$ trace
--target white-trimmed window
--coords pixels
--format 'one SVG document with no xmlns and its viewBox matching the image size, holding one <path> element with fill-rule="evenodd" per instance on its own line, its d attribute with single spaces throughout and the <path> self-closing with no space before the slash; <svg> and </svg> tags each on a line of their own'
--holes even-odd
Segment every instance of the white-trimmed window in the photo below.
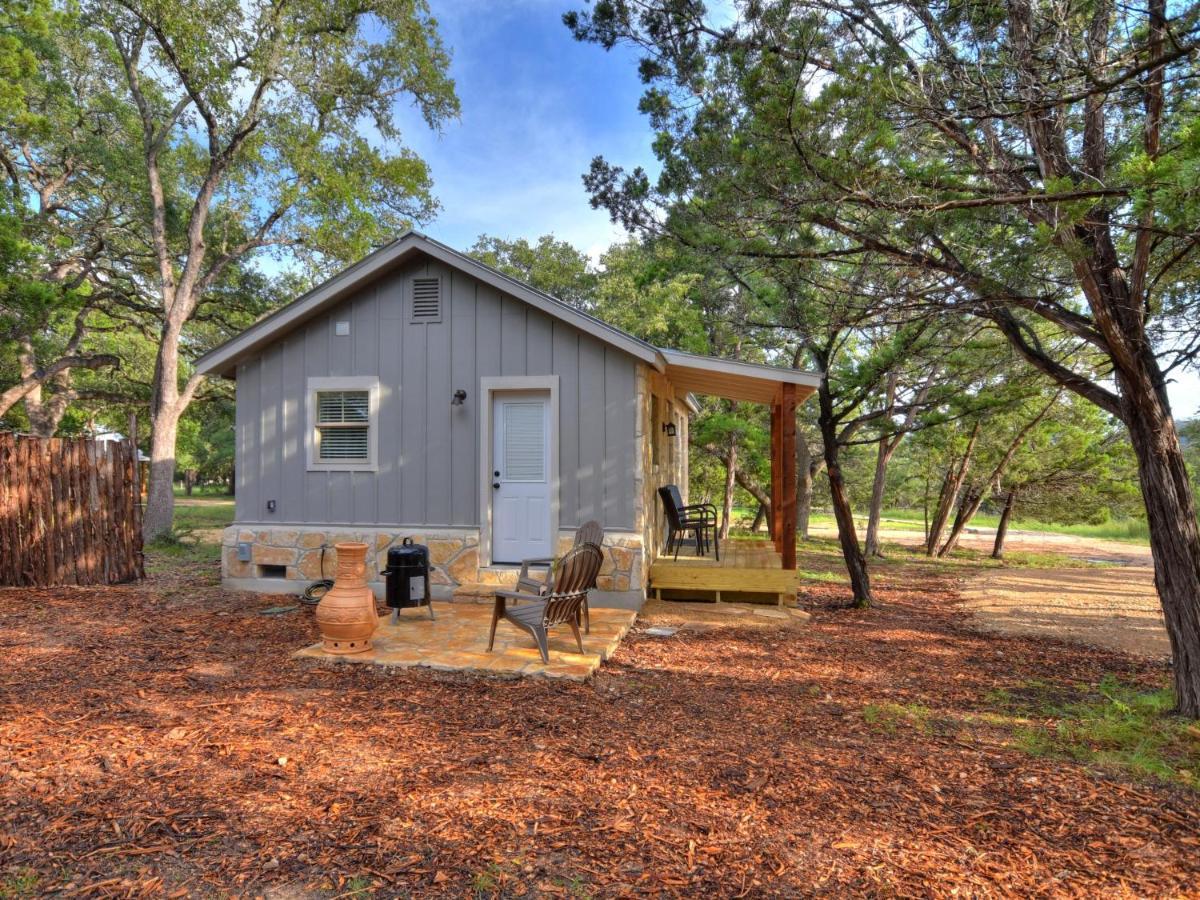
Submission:
<svg viewBox="0 0 1200 900">
<path fill-rule="evenodd" d="M 378 398 L 378 379 L 372 376 L 309 378 L 307 382 L 307 420 L 306 441 L 309 470 L 375 470 L 377 466 Z"/>
</svg>

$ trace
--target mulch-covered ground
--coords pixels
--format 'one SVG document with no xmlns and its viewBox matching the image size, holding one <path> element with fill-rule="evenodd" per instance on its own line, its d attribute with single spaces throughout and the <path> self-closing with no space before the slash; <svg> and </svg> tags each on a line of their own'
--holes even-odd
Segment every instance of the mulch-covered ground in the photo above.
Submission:
<svg viewBox="0 0 1200 900">
<path fill-rule="evenodd" d="M 288 654 L 316 636 L 310 610 L 274 617 L 259 614 L 280 599 L 223 593 L 211 565 L 182 565 L 141 585 L 100 590 L 0 591 L 0 894 L 352 896 L 367 890 L 390 896 L 734 896 L 996 894 L 1182 895 L 1200 890 L 1200 805 L 1194 792 L 1028 755 L 1005 745 L 1003 731 L 960 725 L 991 691 L 1036 678 L 1064 684 L 1114 673 L 1127 680 L 1161 683 L 1162 668 L 1109 652 L 1028 639 L 983 636 L 968 629 L 949 581 L 923 571 L 907 589 L 895 575 L 880 588 L 881 606 L 861 613 L 823 606 L 842 594 L 837 584 L 818 585 L 808 597 L 815 616 L 806 630 L 718 628 L 661 639 L 634 632 L 593 682 L 585 685 L 301 663 Z M 863 708 L 885 703 L 921 705 L 960 724 L 874 724 Z"/>
</svg>

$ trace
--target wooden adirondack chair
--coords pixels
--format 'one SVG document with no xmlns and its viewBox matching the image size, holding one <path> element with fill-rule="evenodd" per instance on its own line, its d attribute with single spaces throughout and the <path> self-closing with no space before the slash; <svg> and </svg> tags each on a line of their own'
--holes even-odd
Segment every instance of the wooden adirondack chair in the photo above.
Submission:
<svg viewBox="0 0 1200 900">
<path fill-rule="evenodd" d="M 579 623 L 583 604 L 590 586 L 595 581 L 602 563 L 602 553 L 594 544 L 585 543 L 575 547 L 562 558 L 557 567 L 553 586 L 547 594 L 534 598 L 530 594 L 514 591 L 497 591 L 490 630 L 488 651 L 493 649 L 497 624 L 502 618 L 531 634 L 536 640 L 543 663 L 549 663 L 548 648 L 548 629 L 565 623 L 572 629 L 580 653 L 584 653 Z M 510 601 L 524 601 L 522 605 L 511 608 L 506 604 Z"/>
<path fill-rule="evenodd" d="M 554 558 L 523 559 L 515 591 L 537 597 L 545 596 L 553 587 L 553 572 Z M 573 548 L 586 544 L 592 544 L 603 554 L 604 529 L 596 520 L 590 520 L 579 527 L 575 535 Z M 590 633 L 590 612 L 586 596 L 582 608 L 582 614 L 585 633 Z M 544 568 L 546 572 L 541 579 L 532 576 L 530 568 Z M 588 587 L 594 589 L 596 585 L 594 580 Z"/>
</svg>

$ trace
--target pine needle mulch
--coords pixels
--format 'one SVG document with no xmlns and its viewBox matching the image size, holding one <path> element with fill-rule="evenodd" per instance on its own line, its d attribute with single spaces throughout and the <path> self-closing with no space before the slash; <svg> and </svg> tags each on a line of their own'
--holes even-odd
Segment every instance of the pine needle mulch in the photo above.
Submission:
<svg viewBox="0 0 1200 900">
<path fill-rule="evenodd" d="M 1067 685 L 1115 673 L 1128 680 L 1159 683 L 1162 671 L 1130 657 L 1043 641 L 983 636 L 968 630 L 949 580 L 922 572 L 890 574 L 872 611 L 833 610 L 840 587 L 820 584 L 808 595 L 815 617 L 806 630 L 720 628 L 659 638 L 634 632 L 592 683 L 585 685 L 303 663 L 288 655 L 316 635 L 310 610 L 264 617 L 281 599 L 221 592 L 210 565 L 180 565 L 140 586 L 0 592 L 0 894 L 83 896 L 314 896 L 515 897 L 891 895 L 1183 895 L 1200 887 L 1200 816 L 1195 792 L 1020 753 L 984 720 L 967 726 L 989 692 L 1036 679 Z M 880 704 L 928 709 L 920 723 L 872 721 L 866 711 Z"/>
</svg>

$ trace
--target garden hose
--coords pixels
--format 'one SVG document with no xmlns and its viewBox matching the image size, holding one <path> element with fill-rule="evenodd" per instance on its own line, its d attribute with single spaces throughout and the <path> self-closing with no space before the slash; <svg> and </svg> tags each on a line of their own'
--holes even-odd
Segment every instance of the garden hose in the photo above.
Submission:
<svg viewBox="0 0 1200 900">
<path fill-rule="evenodd" d="M 334 580 L 322 577 L 308 585 L 299 596 L 300 601 L 308 605 L 317 605 L 328 590 L 334 586 Z M 320 563 L 320 573 L 324 577 L 324 565 L 325 553 L 327 545 L 323 544 L 321 548 Z"/>
</svg>

